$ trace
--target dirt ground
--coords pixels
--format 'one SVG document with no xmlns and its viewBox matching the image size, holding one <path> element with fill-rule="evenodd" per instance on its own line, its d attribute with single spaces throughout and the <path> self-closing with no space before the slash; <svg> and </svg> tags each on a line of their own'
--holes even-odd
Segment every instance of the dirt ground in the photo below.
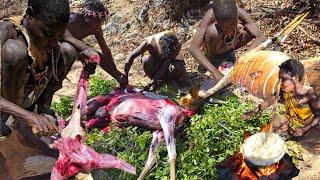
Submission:
<svg viewBox="0 0 320 180">
<path fill-rule="evenodd" d="M 315 142 L 320 143 L 320 126 L 317 126 L 306 136 L 297 140 L 300 142 L 302 146 L 307 150 L 303 153 L 304 161 L 300 161 L 299 164 L 298 169 L 300 169 L 300 173 L 298 177 L 297 177 L 293 179 L 302 180 L 319 180 L 320 178 L 320 151 L 315 151 L 314 149 L 310 148 L 310 145 L 314 144 Z"/>
<path fill-rule="evenodd" d="M 172 23 L 165 20 L 165 14 L 161 6 L 149 9 L 149 23 L 140 23 L 137 19 L 138 14 L 148 0 L 101 0 L 104 2 L 112 16 L 102 27 L 105 31 L 105 39 L 112 52 L 118 69 L 123 70 L 126 57 L 146 37 L 162 30 L 169 26 L 174 26 L 183 44 L 182 52 L 186 65 L 188 73 L 177 83 L 183 90 L 187 90 L 192 84 L 200 84 L 210 77 L 206 75 L 197 73 L 197 64 L 187 49 L 190 45 L 192 38 L 200 24 L 200 21 L 205 11 L 205 7 L 190 11 L 185 15 L 188 20 L 188 25 L 184 26 L 179 23 Z M 295 16 L 299 14 L 299 7 L 293 6 L 292 1 L 288 0 L 267 1 L 265 0 L 247 0 L 244 8 L 250 13 L 254 20 L 268 37 L 272 37 L 291 21 Z M 299 140 L 308 152 L 304 161 L 300 161 L 299 169 L 301 170 L 299 176 L 294 180 L 320 180 L 320 153 L 308 147 L 315 142 L 320 142 L 320 128 L 316 127 L 309 135 L 304 138 Z M 283 51 L 288 53 L 300 60 L 320 56 L 320 47 L 311 42 L 309 38 L 299 30 L 294 30 L 283 46 Z M 59 101 L 59 97 L 63 95 L 70 96 L 74 96 L 77 82 L 82 66 L 81 62 L 76 62 L 67 77 L 71 81 L 63 80 L 63 88 L 55 94 L 54 101 Z M 146 84 L 149 79 L 144 76 L 139 56 L 134 63 L 129 75 L 129 82 L 132 84 L 139 83 Z M 319 38 L 320 27 L 319 14 L 313 14 L 310 18 L 304 20 L 301 24 L 311 34 Z M 20 0 L 23 2 L 17 7 L 11 8 L 12 12 L 7 12 L 1 11 L 0 18 L 5 17 L 8 13 L 21 14 L 24 10 L 24 4 L 27 0 Z M 94 37 L 87 37 L 84 41 L 98 49 L 99 48 Z M 111 33 L 108 29 L 111 22 L 118 24 L 118 33 Z M 106 73 L 99 67 L 96 71 L 102 78 L 111 79 L 111 76 Z M 9 4 L 13 4 L 12 0 L 5 3 L 0 2 L 0 10 L 7 9 Z M 127 21 L 130 25 L 130 28 L 122 30 L 123 26 Z M 244 51 L 245 47 L 237 51 L 238 56 Z"/>
</svg>

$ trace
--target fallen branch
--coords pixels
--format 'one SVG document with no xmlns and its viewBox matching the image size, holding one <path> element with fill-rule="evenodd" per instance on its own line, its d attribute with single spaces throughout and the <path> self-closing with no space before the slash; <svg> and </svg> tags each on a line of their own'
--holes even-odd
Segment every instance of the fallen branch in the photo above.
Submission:
<svg viewBox="0 0 320 180">
<path fill-rule="evenodd" d="M 297 16 L 282 30 L 274 37 L 273 38 L 269 38 L 254 49 L 253 50 L 257 51 L 267 49 L 265 48 L 272 46 L 270 45 L 278 43 L 284 40 L 303 20 L 309 13 L 310 12 L 306 12 L 302 14 Z"/>
<path fill-rule="evenodd" d="M 299 25 L 298 28 L 298 29 L 304 33 L 310 40 L 311 38 L 311 42 L 312 40 L 315 44 L 320 45 L 320 39 L 312 36 L 312 35 L 307 32 L 304 28 Z"/>
</svg>

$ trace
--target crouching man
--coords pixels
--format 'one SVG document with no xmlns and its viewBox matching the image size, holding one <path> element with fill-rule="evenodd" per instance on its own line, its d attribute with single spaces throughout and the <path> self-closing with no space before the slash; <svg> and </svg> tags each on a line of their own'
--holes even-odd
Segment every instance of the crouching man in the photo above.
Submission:
<svg viewBox="0 0 320 180">
<path fill-rule="evenodd" d="M 128 77 L 129 71 L 135 58 L 139 56 L 139 55 L 143 55 L 142 60 L 143 68 L 145 73 L 151 80 L 144 90 L 152 90 L 157 88 L 161 83 L 179 79 L 186 72 L 185 63 L 182 58 L 179 58 L 179 54 L 181 49 L 181 44 L 173 31 L 165 31 L 152 36 L 148 37 L 134 50 L 130 53 L 125 64 L 125 74 L 122 78 L 120 82 L 121 87 L 125 88 L 128 83 Z"/>
<path fill-rule="evenodd" d="M 80 41 L 72 37 L 66 29 L 70 14 L 69 5 L 68 0 L 28 0 L 28 5 L 26 13 L 23 17 L 13 17 L 3 20 L 0 24 L 1 60 L 1 88 L 0 105 L 2 142 L 0 140 L 0 157 L 3 157 L 0 166 L 0 168 L 6 171 L 0 174 L 0 179 L 19 179 L 25 177 L 38 176 L 44 166 L 33 169 L 27 169 L 33 166 L 23 166 L 27 162 L 27 158 L 42 155 L 46 157 L 58 157 L 58 152 L 51 149 L 32 133 L 31 127 L 35 127 L 39 131 L 39 135 L 49 136 L 58 131 L 57 125 L 53 118 L 54 114 L 49 108 L 54 93 L 62 87 L 62 82 L 71 68 L 73 62 L 77 59 L 82 60 L 87 72 L 91 74 L 95 72 L 95 65 L 88 64 L 86 59 L 98 56 L 98 53 L 88 46 Z M 11 132 L 5 124 L 8 124 L 8 119 L 13 119 L 12 128 Z"/>
</svg>

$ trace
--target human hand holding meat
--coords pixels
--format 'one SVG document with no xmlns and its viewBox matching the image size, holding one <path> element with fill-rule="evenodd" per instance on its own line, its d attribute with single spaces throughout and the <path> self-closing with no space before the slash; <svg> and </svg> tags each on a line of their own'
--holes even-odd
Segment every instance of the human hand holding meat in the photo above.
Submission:
<svg viewBox="0 0 320 180">
<path fill-rule="evenodd" d="M 82 62 L 84 66 L 84 70 L 90 75 L 95 73 L 96 65 L 100 63 L 100 59 L 99 55 L 95 50 L 90 48 L 83 51 L 81 51 L 80 55 L 80 59 Z M 97 62 L 97 59 L 99 59 L 99 62 Z"/>
<path fill-rule="evenodd" d="M 42 136 L 50 136 L 57 132 L 59 132 L 58 126 L 57 126 L 55 121 L 51 119 L 47 116 L 41 115 L 35 114 L 37 113 L 30 112 L 26 119 L 27 124 L 31 127 L 33 127 L 32 129 L 33 133 Z"/>
</svg>

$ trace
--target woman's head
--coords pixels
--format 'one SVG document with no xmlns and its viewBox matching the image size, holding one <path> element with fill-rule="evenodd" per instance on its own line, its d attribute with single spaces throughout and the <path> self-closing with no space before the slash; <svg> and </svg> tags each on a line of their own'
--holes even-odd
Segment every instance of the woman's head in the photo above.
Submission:
<svg viewBox="0 0 320 180">
<path fill-rule="evenodd" d="M 159 39 L 160 51 L 160 57 L 163 58 L 167 58 L 172 59 L 176 57 L 179 53 L 181 48 L 181 44 L 177 38 L 174 34 L 165 34 Z"/>
<path fill-rule="evenodd" d="M 281 89 L 285 92 L 290 92 L 295 90 L 296 84 L 300 83 L 304 76 L 304 68 L 303 64 L 299 61 L 295 59 L 289 59 L 281 64 L 279 67 L 280 69 L 279 73 L 279 77 L 282 81 Z"/>
<path fill-rule="evenodd" d="M 26 17 L 27 23 L 26 27 L 34 44 L 40 49 L 45 50 L 53 49 L 54 47 L 58 46 L 58 42 L 62 37 L 65 32 L 67 24 L 69 20 L 70 13 L 69 4 L 68 0 L 28 0 L 28 7 L 26 13 Z"/>
</svg>

